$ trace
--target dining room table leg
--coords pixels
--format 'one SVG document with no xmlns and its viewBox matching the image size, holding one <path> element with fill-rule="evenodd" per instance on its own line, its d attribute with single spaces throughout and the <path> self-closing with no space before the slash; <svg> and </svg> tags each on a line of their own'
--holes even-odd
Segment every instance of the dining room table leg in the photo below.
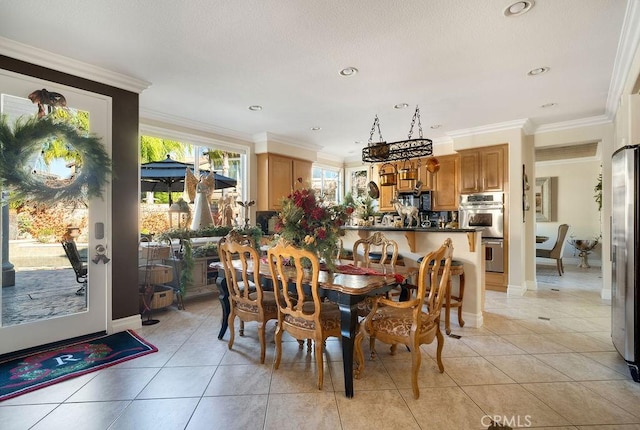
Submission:
<svg viewBox="0 0 640 430">
<path fill-rule="evenodd" d="M 219 300 L 221 304 L 222 312 L 222 316 L 221 327 L 218 336 L 219 341 L 223 338 L 228 328 L 228 318 L 230 313 L 230 309 L 229 294 L 226 279 L 224 276 L 224 271 L 219 271 L 219 275 L 216 280 L 216 284 L 218 288 L 219 292 Z"/>
<path fill-rule="evenodd" d="M 344 294 L 338 302 L 340 312 L 341 322 L 342 348 L 345 391 L 346 397 L 351 398 L 354 396 L 353 380 L 353 355 L 356 332 L 357 332 L 357 304 L 351 300 L 355 297 Z"/>
</svg>

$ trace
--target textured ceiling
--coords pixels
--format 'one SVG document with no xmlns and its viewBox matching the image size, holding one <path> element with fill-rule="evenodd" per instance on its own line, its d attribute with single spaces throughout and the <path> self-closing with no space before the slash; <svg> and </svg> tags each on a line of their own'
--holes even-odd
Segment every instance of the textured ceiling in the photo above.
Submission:
<svg viewBox="0 0 640 430">
<path fill-rule="evenodd" d="M 528 118 L 534 126 L 607 115 L 606 108 L 627 2 L 623 0 L 538 0 L 526 15 L 508 18 L 502 15 L 510 0 L 352 0 L 348 1 L 258 0 L 223 1 L 219 0 L 110 0 L 82 1 L 0 0 L 0 36 L 152 83 L 140 96 L 142 117 L 161 117 L 178 123 L 183 118 L 203 127 L 252 140 L 265 132 L 282 141 L 313 146 L 338 157 L 359 158 L 360 147 L 367 142 L 375 114 L 379 116 L 383 137 L 390 142 L 406 138 L 415 106 L 419 104 L 424 135 L 435 140 L 464 129 Z M 353 77 L 341 77 L 338 72 L 348 65 L 361 71 Z M 529 69 L 549 67 L 549 72 L 538 76 L 526 76 Z M 263 105 L 262 112 L 248 111 L 249 105 Z M 406 102 L 410 107 L 399 111 L 392 106 Z M 547 103 L 557 103 L 555 107 L 541 108 Z"/>
</svg>

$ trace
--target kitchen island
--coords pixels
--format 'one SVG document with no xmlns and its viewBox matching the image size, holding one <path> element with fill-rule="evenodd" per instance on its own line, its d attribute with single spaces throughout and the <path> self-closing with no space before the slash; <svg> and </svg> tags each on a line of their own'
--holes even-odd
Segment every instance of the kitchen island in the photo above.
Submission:
<svg viewBox="0 0 640 430">
<path fill-rule="evenodd" d="M 453 258 L 464 263 L 465 281 L 465 290 L 463 302 L 463 318 L 467 327 L 480 327 L 483 323 L 484 295 L 485 288 L 484 251 L 481 239 L 481 231 L 474 229 L 453 229 L 429 227 L 425 228 L 417 227 L 407 227 L 401 228 L 378 226 L 344 226 L 343 247 L 348 250 L 352 249 L 354 242 L 361 238 L 365 238 L 379 231 L 388 238 L 397 242 L 405 265 L 418 265 L 417 260 L 442 245 L 446 238 L 451 238 L 454 246 Z M 458 290 L 458 276 L 452 276 L 452 287 L 454 291 Z M 455 329 L 456 318 L 452 318 L 454 333 Z"/>
</svg>

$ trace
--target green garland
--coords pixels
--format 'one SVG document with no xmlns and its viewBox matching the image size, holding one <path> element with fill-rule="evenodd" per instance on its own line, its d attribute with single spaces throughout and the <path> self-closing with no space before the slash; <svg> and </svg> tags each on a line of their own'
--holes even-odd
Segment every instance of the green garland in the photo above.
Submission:
<svg viewBox="0 0 640 430">
<path fill-rule="evenodd" d="M 41 202 L 52 202 L 64 200 L 76 200 L 95 197 L 102 197 L 102 188 L 107 182 L 107 175 L 111 173 L 111 159 L 104 149 L 98 137 L 80 134 L 73 126 L 64 123 L 56 122 L 49 118 L 38 119 L 32 118 L 25 121 L 20 118 L 16 121 L 12 130 L 7 121 L 6 115 L 2 115 L 0 119 L 0 179 L 4 180 L 4 185 L 13 189 L 18 198 L 32 199 Z M 79 173 L 68 185 L 59 187 L 52 187 L 35 177 L 27 167 L 27 160 L 36 152 L 40 152 L 42 147 L 42 141 L 51 137 L 55 137 L 63 140 L 79 153 L 82 163 Z"/>
</svg>

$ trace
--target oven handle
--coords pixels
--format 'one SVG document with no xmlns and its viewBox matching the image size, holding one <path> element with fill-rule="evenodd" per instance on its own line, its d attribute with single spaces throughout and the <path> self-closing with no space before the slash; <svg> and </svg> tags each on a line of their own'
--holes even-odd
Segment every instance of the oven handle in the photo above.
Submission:
<svg viewBox="0 0 640 430">
<path fill-rule="evenodd" d="M 490 240 L 484 240 L 483 242 L 488 245 L 498 245 L 502 248 L 504 243 L 503 240 L 498 240 L 494 241 Z"/>
</svg>

